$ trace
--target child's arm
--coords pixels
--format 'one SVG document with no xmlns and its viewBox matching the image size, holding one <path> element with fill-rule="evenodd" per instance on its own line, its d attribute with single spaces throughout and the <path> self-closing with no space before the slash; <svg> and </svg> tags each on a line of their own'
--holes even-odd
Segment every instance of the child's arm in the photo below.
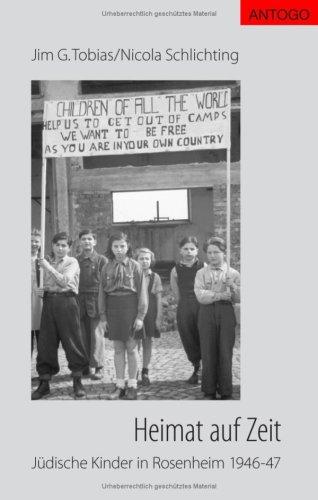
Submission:
<svg viewBox="0 0 318 500">
<path fill-rule="evenodd" d="M 233 270 L 231 276 L 226 279 L 226 283 L 229 287 L 231 292 L 231 298 L 232 302 L 240 302 L 240 275 L 238 271 Z"/>
<path fill-rule="evenodd" d="M 156 295 L 157 314 L 156 321 L 155 319 L 157 329 L 159 330 L 161 326 L 162 318 L 162 293 L 160 292 L 159 291 Z"/>
<path fill-rule="evenodd" d="M 99 278 L 101 277 L 102 270 L 105 264 L 106 265 L 108 261 L 108 260 L 104 255 L 100 255 L 99 260 L 98 266 Z"/>
<path fill-rule="evenodd" d="M 216 301 L 220 300 L 224 300 L 220 292 L 217 292 L 210 290 L 205 289 L 204 274 L 199 270 L 196 275 L 195 280 L 194 287 L 194 291 L 197 298 L 198 302 L 204 305 L 211 304 Z M 229 300 L 229 298 L 226 299 Z"/>
<path fill-rule="evenodd" d="M 180 294 L 179 293 L 178 280 L 177 275 L 176 268 L 174 267 L 171 272 L 170 277 L 170 284 L 172 291 L 173 294 L 177 302 L 179 302 L 179 298 Z"/>
<path fill-rule="evenodd" d="M 106 321 L 106 300 L 105 293 L 103 287 L 103 279 L 105 275 L 104 269 L 103 268 L 101 275 L 98 297 L 98 310 L 101 322 L 102 321 Z"/>
<path fill-rule="evenodd" d="M 73 259 L 66 263 L 63 272 L 63 274 L 58 272 L 44 257 L 38 260 L 40 268 L 46 270 L 44 271 L 53 277 L 59 287 L 64 288 L 68 288 L 70 282 L 73 282 L 75 277 L 79 272 L 79 265 L 77 260 Z"/>
<path fill-rule="evenodd" d="M 135 268 L 137 286 L 138 298 L 138 313 L 134 325 L 134 329 L 138 331 L 142 328 L 144 319 L 148 309 L 148 292 L 145 278 L 142 270 L 139 265 Z"/>
<path fill-rule="evenodd" d="M 162 319 L 162 295 L 163 289 L 161 280 L 160 276 L 156 273 L 154 273 L 154 279 L 152 288 L 151 293 L 155 294 L 156 301 L 156 305 L 157 313 L 155 321 L 156 328 L 160 331 Z"/>
</svg>

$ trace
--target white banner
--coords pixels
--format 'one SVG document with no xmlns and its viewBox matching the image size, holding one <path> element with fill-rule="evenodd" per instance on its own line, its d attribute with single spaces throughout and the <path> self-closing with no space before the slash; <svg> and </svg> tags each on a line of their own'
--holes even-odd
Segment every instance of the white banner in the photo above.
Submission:
<svg viewBox="0 0 318 500">
<path fill-rule="evenodd" d="M 44 111 L 43 156 L 48 157 L 62 157 L 108 155 L 213 149 L 224 149 L 230 147 L 231 89 L 214 89 L 199 92 L 157 95 L 152 95 L 60 101 L 45 101 Z"/>
</svg>

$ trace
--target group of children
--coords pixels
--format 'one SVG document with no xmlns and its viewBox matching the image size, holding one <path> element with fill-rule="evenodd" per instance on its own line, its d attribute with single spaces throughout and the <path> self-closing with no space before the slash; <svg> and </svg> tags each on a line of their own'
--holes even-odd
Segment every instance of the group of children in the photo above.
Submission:
<svg viewBox="0 0 318 500">
<path fill-rule="evenodd" d="M 72 376 L 75 397 L 82 398 L 86 393 L 82 381 L 82 375 L 89 374 L 97 381 L 103 377 L 105 337 L 113 341 L 116 384 L 108 399 L 137 400 L 138 352 L 142 344 L 143 364 L 140 383 L 145 386 L 150 385 L 149 372 L 153 338 L 160 337 L 160 328 L 162 320 L 162 284 L 159 275 L 151 270 L 154 260 L 154 254 L 149 248 L 139 248 L 133 254 L 131 244 L 126 234 L 119 232 L 109 238 L 105 257 L 95 252 L 96 236 L 89 228 L 79 234 L 81 252 L 77 258 L 69 257 L 71 242 L 66 233 L 59 233 L 52 238 L 52 258 L 39 258 L 40 236 L 37 232 L 31 234 L 32 274 L 32 344 L 36 335 L 38 352 L 36 366 L 40 382 L 39 386 L 32 394 L 32 400 L 39 399 L 50 393 L 49 380 L 59 371 L 58 348 L 60 341 L 64 350 Z M 232 303 L 239 300 L 239 273 L 225 264 L 225 244 L 222 238 L 213 237 L 208 239 L 203 247 L 207 257 L 206 265 L 198 260 L 198 243 L 195 237 L 189 236 L 180 241 L 180 260 L 171 271 L 171 288 L 177 300 L 177 324 L 181 340 L 187 356 L 193 367 L 193 372 L 187 383 L 198 384 L 202 361 L 202 390 L 206 399 L 216 399 L 217 392 L 222 399 L 230 399 L 232 394 L 232 356 L 235 337 L 235 317 Z M 40 325 L 34 321 L 33 310 L 39 312 L 39 301 L 43 301 Z M 39 268 L 43 269 L 43 290 L 39 286 Z M 128 366 L 128 378 L 127 387 L 125 381 L 126 361 Z"/>
</svg>

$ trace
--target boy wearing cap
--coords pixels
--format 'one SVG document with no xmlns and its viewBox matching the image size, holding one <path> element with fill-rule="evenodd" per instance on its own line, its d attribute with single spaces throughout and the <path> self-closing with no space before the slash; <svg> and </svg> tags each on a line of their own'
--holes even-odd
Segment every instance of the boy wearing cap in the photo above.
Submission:
<svg viewBox="0 0 318 500">
<path fill-rule="evenodd" d="M 232 393 L 232 358 L 235 339 L 235 330 L 236 322 L 233 303 L 240 301 L 240 274 L 232 268 L 228 269 L 225 259 L 226 244 L 222 238 L 210 237 L 202 247 L 206 254 L 208 265 L 197 272 L 194 287 L 195 294 L 200 305 L 198 323 L 200 338 L 202 361 L 202 390 L 205 395 L 205 399 L 216 399 L 216 392 L 220 395 L 221 399 L 231 399 Z"/>
<path fill-rule="evenodd" d="M 101 271 L 103 267 L 107 262 L 107 258 L 103 255 L 98 254 L 95 250 L 96 242 L 96 234 L 90 229 L 84 229 L 79 234 L 81 253 L 77 258 L 80 268 L 79 295 L 81 326 L 83 338 L 89 360 L 89 366 L 92 380 L 101 380 L 104 362 L 105 348 L 105 344 L 104 331 L 99 327 L 98 298 L 99 287 Z"/>
</svg>

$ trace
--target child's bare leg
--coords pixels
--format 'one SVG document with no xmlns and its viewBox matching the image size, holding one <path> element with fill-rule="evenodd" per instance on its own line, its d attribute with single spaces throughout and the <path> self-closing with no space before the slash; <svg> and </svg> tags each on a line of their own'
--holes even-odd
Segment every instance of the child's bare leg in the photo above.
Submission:
<svg viewBox="0 0 318 500">
<path fill-rule="evenodd" d="M 137 368 L 138 370 L 137 363 L 138 341 L 132 338 L 127 341 L 125 345 L 126 345 L 128 364 L 128 372 L 129 378 L 128 383 L 128 387 L 132 387 L 136 388 L 137 386 Z"/>
<path fill-rule="evenodd" d="M 147 337 L 142 340 L 143 344 L 143 362 L 142 375 L 141 384 L 144 386 L 148 386 L 150 385 L 150 381 L 148 373 L 149 373 L 149 366 L 151 358 L 152 350 L 152 339 L 151 337 Z"/>
<path fill-rule="evenodd" d="M 125 387 L 125 343 L 121 341 L 116 340 L 113 342 L 114 348 L 114 361 L 116 376 L 116 386 L 122 389 Z"/>
<path fill-rule="evenodd" d="M 150 360 L 151 360 L 152 348 L 152 339 L 151 337 L 147 337 L 142 339 L 143 353 L 143 370 L 149 368 Z"/>
<path fill-rule="evenodd" d="M 128 387 L 126 395 L 126 399 L 133 400 L 137 399 L 137 372 L 138 368 L 137 364 L 138 360 L 138 341 L 131 338 L 126 342 L 126 346 L 128 363 L 128 373 L 129 377 L 128 382 Z"/>
</svg>

